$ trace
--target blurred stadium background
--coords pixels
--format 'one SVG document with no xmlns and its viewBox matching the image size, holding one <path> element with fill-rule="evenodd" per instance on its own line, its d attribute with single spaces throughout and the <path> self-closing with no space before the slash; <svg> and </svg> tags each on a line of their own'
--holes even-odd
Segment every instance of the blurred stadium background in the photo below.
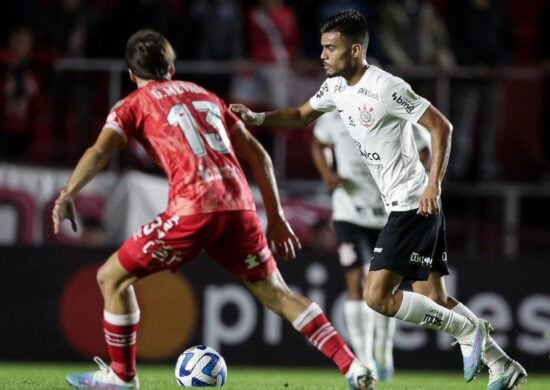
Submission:
<svg viewBox="0 0 550 390">
<path fill-rule="evenodd" d="M 494 324 L 497 341 L 531 372 L 550 369 L 550 224 L 549 220 L 550 198 L 550 2 L 543 0 L 324 1 L 168 0 L 19 0 L 0 3 L 0 272 L 4 276 L 0 301 L 0 361 L 85 361 L 95 354 L 105 356 L 100 323 L 102 306 L 94 275 L 101 262 L 134 230 L 163 209 L 166 203 L 166 180 L 136 145 L 131 145 L 77 198 L 81 231 L 53 236 L 50 218 L 53 200 L 82 152 L 95 139 L 111 106 L 132 89 L 122 57 L 126 38 L 138 28 L 153 27 L 168 36 L 178 53 L 177 77 L 198 82 L 231 102 L 243 102 L 262 110 L 301 103 L 314 94 L 324 78 L 319 63 L 318 25 L 325 17 L 341 9 L 358 8 L 371 20 L 371 60 L 406 78 L 421 93 L 433 101 L 455 124 L 453 155 L 443 197 L 447 217 L 450 264 L 455 272 L 449 279 L 450 292 Z M 140 362 L 170 362 L 187 346 L 201 342 L 214 346 L 232 364 L 327 366 L 327 362 L 275 316 L 263 310 L 236 280 L 202 257 L 177 274 L 159 274 L 137 284 L 143 315 L 138 351 Z M 291 131 L 252 129 L 273 157 L 287 215 L 306 247 L 295 262 L 280 265 L 290 284 L 320 303 L 342 333 L 346 333 L 342 322 L 343 278 L 337 263 L 330 220 L 330 196 L 315 172 L 309 153 L 311 129 Z M 459 353 L 446 337 L 399 324 L 395 341 L 396 369 L 460 369 Z M 259 22 L 266 14 L 276 32 Z M 294 345 L 294 354 L 285 353 L 287 345 Z"/>
</svg>

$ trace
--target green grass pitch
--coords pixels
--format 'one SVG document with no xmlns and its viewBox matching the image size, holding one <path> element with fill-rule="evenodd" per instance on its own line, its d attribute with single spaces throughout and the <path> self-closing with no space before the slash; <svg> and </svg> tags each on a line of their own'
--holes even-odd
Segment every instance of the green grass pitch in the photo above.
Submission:
<svg viewBox="0 0 550 390">
<path fill-rule="evenodd" d="M 336 369 L 328 368 L 299 368 L 295 369 L 281 368 L 234 367 L 228 366 L 228 379 L 224 388 L 228 390 L 245 389 L 258 389 L 262 390 L 279 389 L 283 390 L 290 389 L 298 390 L 347 389 L 346 382 Z M 90 371 L 95 369 L 93 364 L 84 365 L 78 364 L 4 363 L 0 362 L 0 390 L 7 390 L 43 389 L 47 390 L 64 389 L 71 389 L 64 381 L 64 376 L 71 373 Z M 412 371 L 398 371 L 392 383 L 378 383 L 376 388 L 380 390 L 442 390 L 446 389 L 461 390 L 478 390 L 485 389 L 487 384 L 487 374 L 483 373 L 473 382 L 468 384 L 463 381 L 460 372 L 434 372 Z M 173 374 L 173 366 L 140 365 L 139 371 L 142 390 L 155 389 L 178 389 Z M 530 376 L 527 384 L 520 389 L 528 390 L 550 390 L 550 374 L 541 374 L 535 373 Z"/>
</svg>

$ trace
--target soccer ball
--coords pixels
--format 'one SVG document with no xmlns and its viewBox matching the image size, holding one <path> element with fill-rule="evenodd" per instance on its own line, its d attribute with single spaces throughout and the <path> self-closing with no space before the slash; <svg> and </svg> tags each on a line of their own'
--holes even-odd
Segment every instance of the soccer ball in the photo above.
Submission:
<svg viewBox="0 0 550 390">
<path fill-rule="evenodd" d="M 178 357 L 175 369 L 175 374 L 178 384 L 182 387 L 188 387 L 195 386 L 202 387 L 209 386 L 207 387 L 223 386 L 227 378 L 227 367 L 224 359 L 219 353 L 209 346 L 203 345 L 197 345 L 186 350 Z"/>
</svg>

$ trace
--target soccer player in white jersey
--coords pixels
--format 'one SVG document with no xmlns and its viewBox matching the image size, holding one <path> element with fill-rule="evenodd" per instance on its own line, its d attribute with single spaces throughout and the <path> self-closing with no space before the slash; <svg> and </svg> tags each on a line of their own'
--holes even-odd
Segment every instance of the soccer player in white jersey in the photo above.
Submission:
<svg viewBox="0 0 550 390">
<path fill-rule="evenodd" d="M 444 278 L 448 273 L 445 237 L 445 220 L 441 205 L 441 187 L 450 154 L 452 126 L 446 117 L 426 99 L 417 95 L 405 81 L 366 62 L 366 52 L 369 38 L 366 19 L 357 11 L 349 10 L 332 16 L 321 28 L 321 58 L 327 78 L 317 93 L 301 106 L 260 113 L 254 112 L 242 104 L 234 104 L 229 107 L 247 123 L 280 128 L 305 128 L 325 112 L 337 110 L 378 186 L 390 215 L 378 238 L 363 294 L 365 300 L 369 307 L 381 314 L 450 334 L 460 343 L 464 364 L 464 378 L 468 382 L 472 381 L 485 364 L 489 369 L 489 389 L 510 389 L 524 382 L 527 374 L 523 367 L 504 353 L 489 334 L 489 324 L 447 293 Z M 412 123 L 418 123 L 430 131 L 432 152 L 428 174 L 423 167 L 414 146 Z M 403 291 L 398 288 L 403 280 L 412 280 L 412 291 Z"/>
<path fill-rule="evenodd" d="M 337 239 L 339 260 L 344 271 L 347 293 L 347 299 L 344 305 L 344 313 L 346 325 L 352 346 L 362 362 L 377 373 L 377 380 L 388 381 L 392 379 L 394 370 L 393 357 L 393 337 L 395 329 L 395 319 L 378 314 L 366 306 L 362 299 L 363 286 L 378 235 L 386 222 L 388 214 L 377 187 L 367 166 L 363 160 L 337 112 L 333 111 L 322 116 L 316 122 L 314 128 L 314 136 L 311 147 L 313 161 L 323 180 L 332 193 L 333 223 Z M 414 130 L 416 147 L 423 165 L 429 158 L 429 132 L 416 124 Z"/>
</svg>

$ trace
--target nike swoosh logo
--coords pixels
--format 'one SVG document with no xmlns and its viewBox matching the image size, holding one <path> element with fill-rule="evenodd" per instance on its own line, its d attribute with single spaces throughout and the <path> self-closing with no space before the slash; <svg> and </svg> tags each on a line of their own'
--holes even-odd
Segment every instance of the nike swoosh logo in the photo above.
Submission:
<svg viewBox="0 0 550 390">
<path fill-rule="evenodd" d="M 343 112 L 345 110 L 338 110 L 339 113 Z"/>
</svg>

